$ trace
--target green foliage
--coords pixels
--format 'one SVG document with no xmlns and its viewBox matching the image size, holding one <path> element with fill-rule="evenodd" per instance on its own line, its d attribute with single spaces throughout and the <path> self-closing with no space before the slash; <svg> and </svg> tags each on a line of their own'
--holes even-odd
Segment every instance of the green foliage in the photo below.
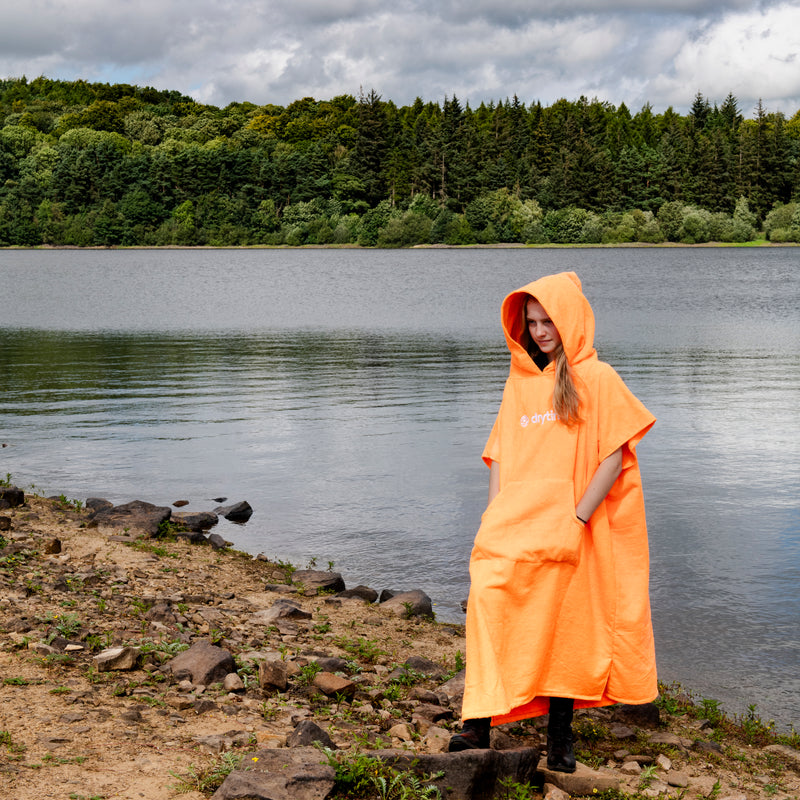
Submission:
<svg viewBox="0 0 800 800">
<path fill-rule="evenodd" d="M 382 656 L 387 655 L 386 651 L 382 650 L 374 639 L 372 640 L 362 637 L 355 639 L 351 639 L 342 636 L 335 639 L 335 644 L 353 655 L 361 661 L 369 663 L 375 663 Z"/>
<path fill-rule="evenodd" d="M 0 80 L 0 245 L 149 246 L 178 245 L 276 245 L 359 244 L 363 246 L 406 247 L 414 244 L 660 242 L 749 241 L 773 209 L 797 203 L 800 149 L 800 111 L 789 120 L 758 105 L 753 119 L 743 119 L 732 94 L 718 105 L 697 94 L 688 115 L 654 114 L 649 104 L 633 115 L 625 106 L 584 99 L 526 106 L 517 97 L 472 109 L 453 98 L 399 108 L 373 91 L 326 100 L 303 98 L 286 106 L 234 103 L 223 109 L 202 105 L 176 92 L 119 84 L 57 81 L 43 78 Z M 797 241 L 800 227 L 793 213 L 770 220 L 768 235 L 773 242 Z"/>
<path fill-rule="evenodd" d="M 169 773 L 179 782 L 169 788 L 180 793 L 187 793 L 193 791 L 197 791 L 206 795 L 210 795 L 219 788 L 230 773 L 239 767 L 243 759 L 243 755 L 229 751 L 220 755 L 208 765 L 200 767 L 193 764 L 188 767 L 186 774 L 180 775 L 173 772 Z"/>
</svg>

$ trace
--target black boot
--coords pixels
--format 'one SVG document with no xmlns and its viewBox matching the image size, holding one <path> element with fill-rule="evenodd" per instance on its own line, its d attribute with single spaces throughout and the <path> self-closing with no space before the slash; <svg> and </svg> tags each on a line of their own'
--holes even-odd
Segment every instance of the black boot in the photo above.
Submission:
<svg viewBox="0 0 800 800">
<path fill-rule="evenodd" d="M 547 766 L 550 770 L 568 773 L 573 773 L 576 769 L 576 761 L 573 748 L 572 724 L 574 700 L 570 698 L 551 698 L 547 734 Z"/>
<path fill-rule="evenodd" d="M 490 733 L 490 718 L 479 718 L 477 719 L 465 720 L 461 732 L 451 737 L 448 748 L 448 752 L 458 752 L 473 749 L 488 749 L 490 745 L 489 733 Z"/>
</svg>

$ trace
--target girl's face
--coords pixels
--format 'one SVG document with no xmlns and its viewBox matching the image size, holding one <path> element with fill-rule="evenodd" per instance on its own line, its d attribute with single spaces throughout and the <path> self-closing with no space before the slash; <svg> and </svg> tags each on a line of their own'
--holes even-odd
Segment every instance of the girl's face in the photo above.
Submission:
<svg viewBox="0 0 800 800">
<path fill-rule="evenodd" d="M 538 301 L 532 298 L 526 302 L 526 320 L 530 336 L 541 352 L 546 355 L 549 361 L 554 361 L 556 351 L 561 344 L 561 338 L 554 324 Z"/>
</svg>

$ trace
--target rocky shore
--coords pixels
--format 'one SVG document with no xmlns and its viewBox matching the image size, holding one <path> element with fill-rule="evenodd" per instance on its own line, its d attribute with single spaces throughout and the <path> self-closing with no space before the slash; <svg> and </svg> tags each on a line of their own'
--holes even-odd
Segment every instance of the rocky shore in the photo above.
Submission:
<svg viewBox="0 0 800 800">
<path fill-rule="evenodd" d="M 220 536 L 208 533 L 218 515 L 248 512 L 242 504 L 193 513 L 139 502 L 115 507 L 108 502 L 37 497 L 2 484 L 0 498 L 0 797 L 18 800 L 73 799 L 253 798 L 266 800 L 344 798 L 421 798 L 439 795 L 450 800 L 473 798 L 714 798 L 718 800 L 800 799 L 799 736 L 777 736 L 754 715 L 735 723 L 721 715 L 713 702 L 693 699 L 672 686 L 653 705 L 590 710 L 576 714 L 578 770 L 573 776 L 548 773 L 540 757 L 545 719 L 492 729 L 492 750 L 447 754 L 447 741 L 459 725 L 465 647 L 463 626 L 434 622 L 428 597 L 409 587 L 346 587 L 338 573 L 278 564 L 232 550 Z"/>
</svg>

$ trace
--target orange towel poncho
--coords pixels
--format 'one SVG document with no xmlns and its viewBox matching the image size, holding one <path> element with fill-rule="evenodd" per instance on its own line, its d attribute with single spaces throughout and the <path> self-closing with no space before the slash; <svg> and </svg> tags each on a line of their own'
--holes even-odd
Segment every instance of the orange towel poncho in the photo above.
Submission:
<svg viewBox="0 0 800 800">
<path fill-rule="evenodd" d="M 635 446 L 656 421 L 610 366 L 598 360 L 593 344 L 594 316 L 575 273 L 562 273 L 540 279 L 506 296 L 502 306 L 502 322 L 512 361 L 501 405 L 483 456 L 486 463 L 499 462 L 501 489 L 484 513 L 469 562 L 471 583 L 467 614 L 467 666 L 462 718 L 491 717 L 494 725 L 548 713 L 550 696 L 575 698 L 575 707 L 648 702 L 657 696 L 655 657 L 648 591 L 649 563 L 644 505 Z M 520 343 L 524 328 L 524 305 L 529 294 L 537 299 L 557 327 L 581 401 L 581 421 L 571 428 L 559 421 L 553 409 L 554 364 L 541 371 Z M 575 507 L 601 461 L 622 447 L 623 471 L 586 526 L 575 517 Z"/>
</svg>

